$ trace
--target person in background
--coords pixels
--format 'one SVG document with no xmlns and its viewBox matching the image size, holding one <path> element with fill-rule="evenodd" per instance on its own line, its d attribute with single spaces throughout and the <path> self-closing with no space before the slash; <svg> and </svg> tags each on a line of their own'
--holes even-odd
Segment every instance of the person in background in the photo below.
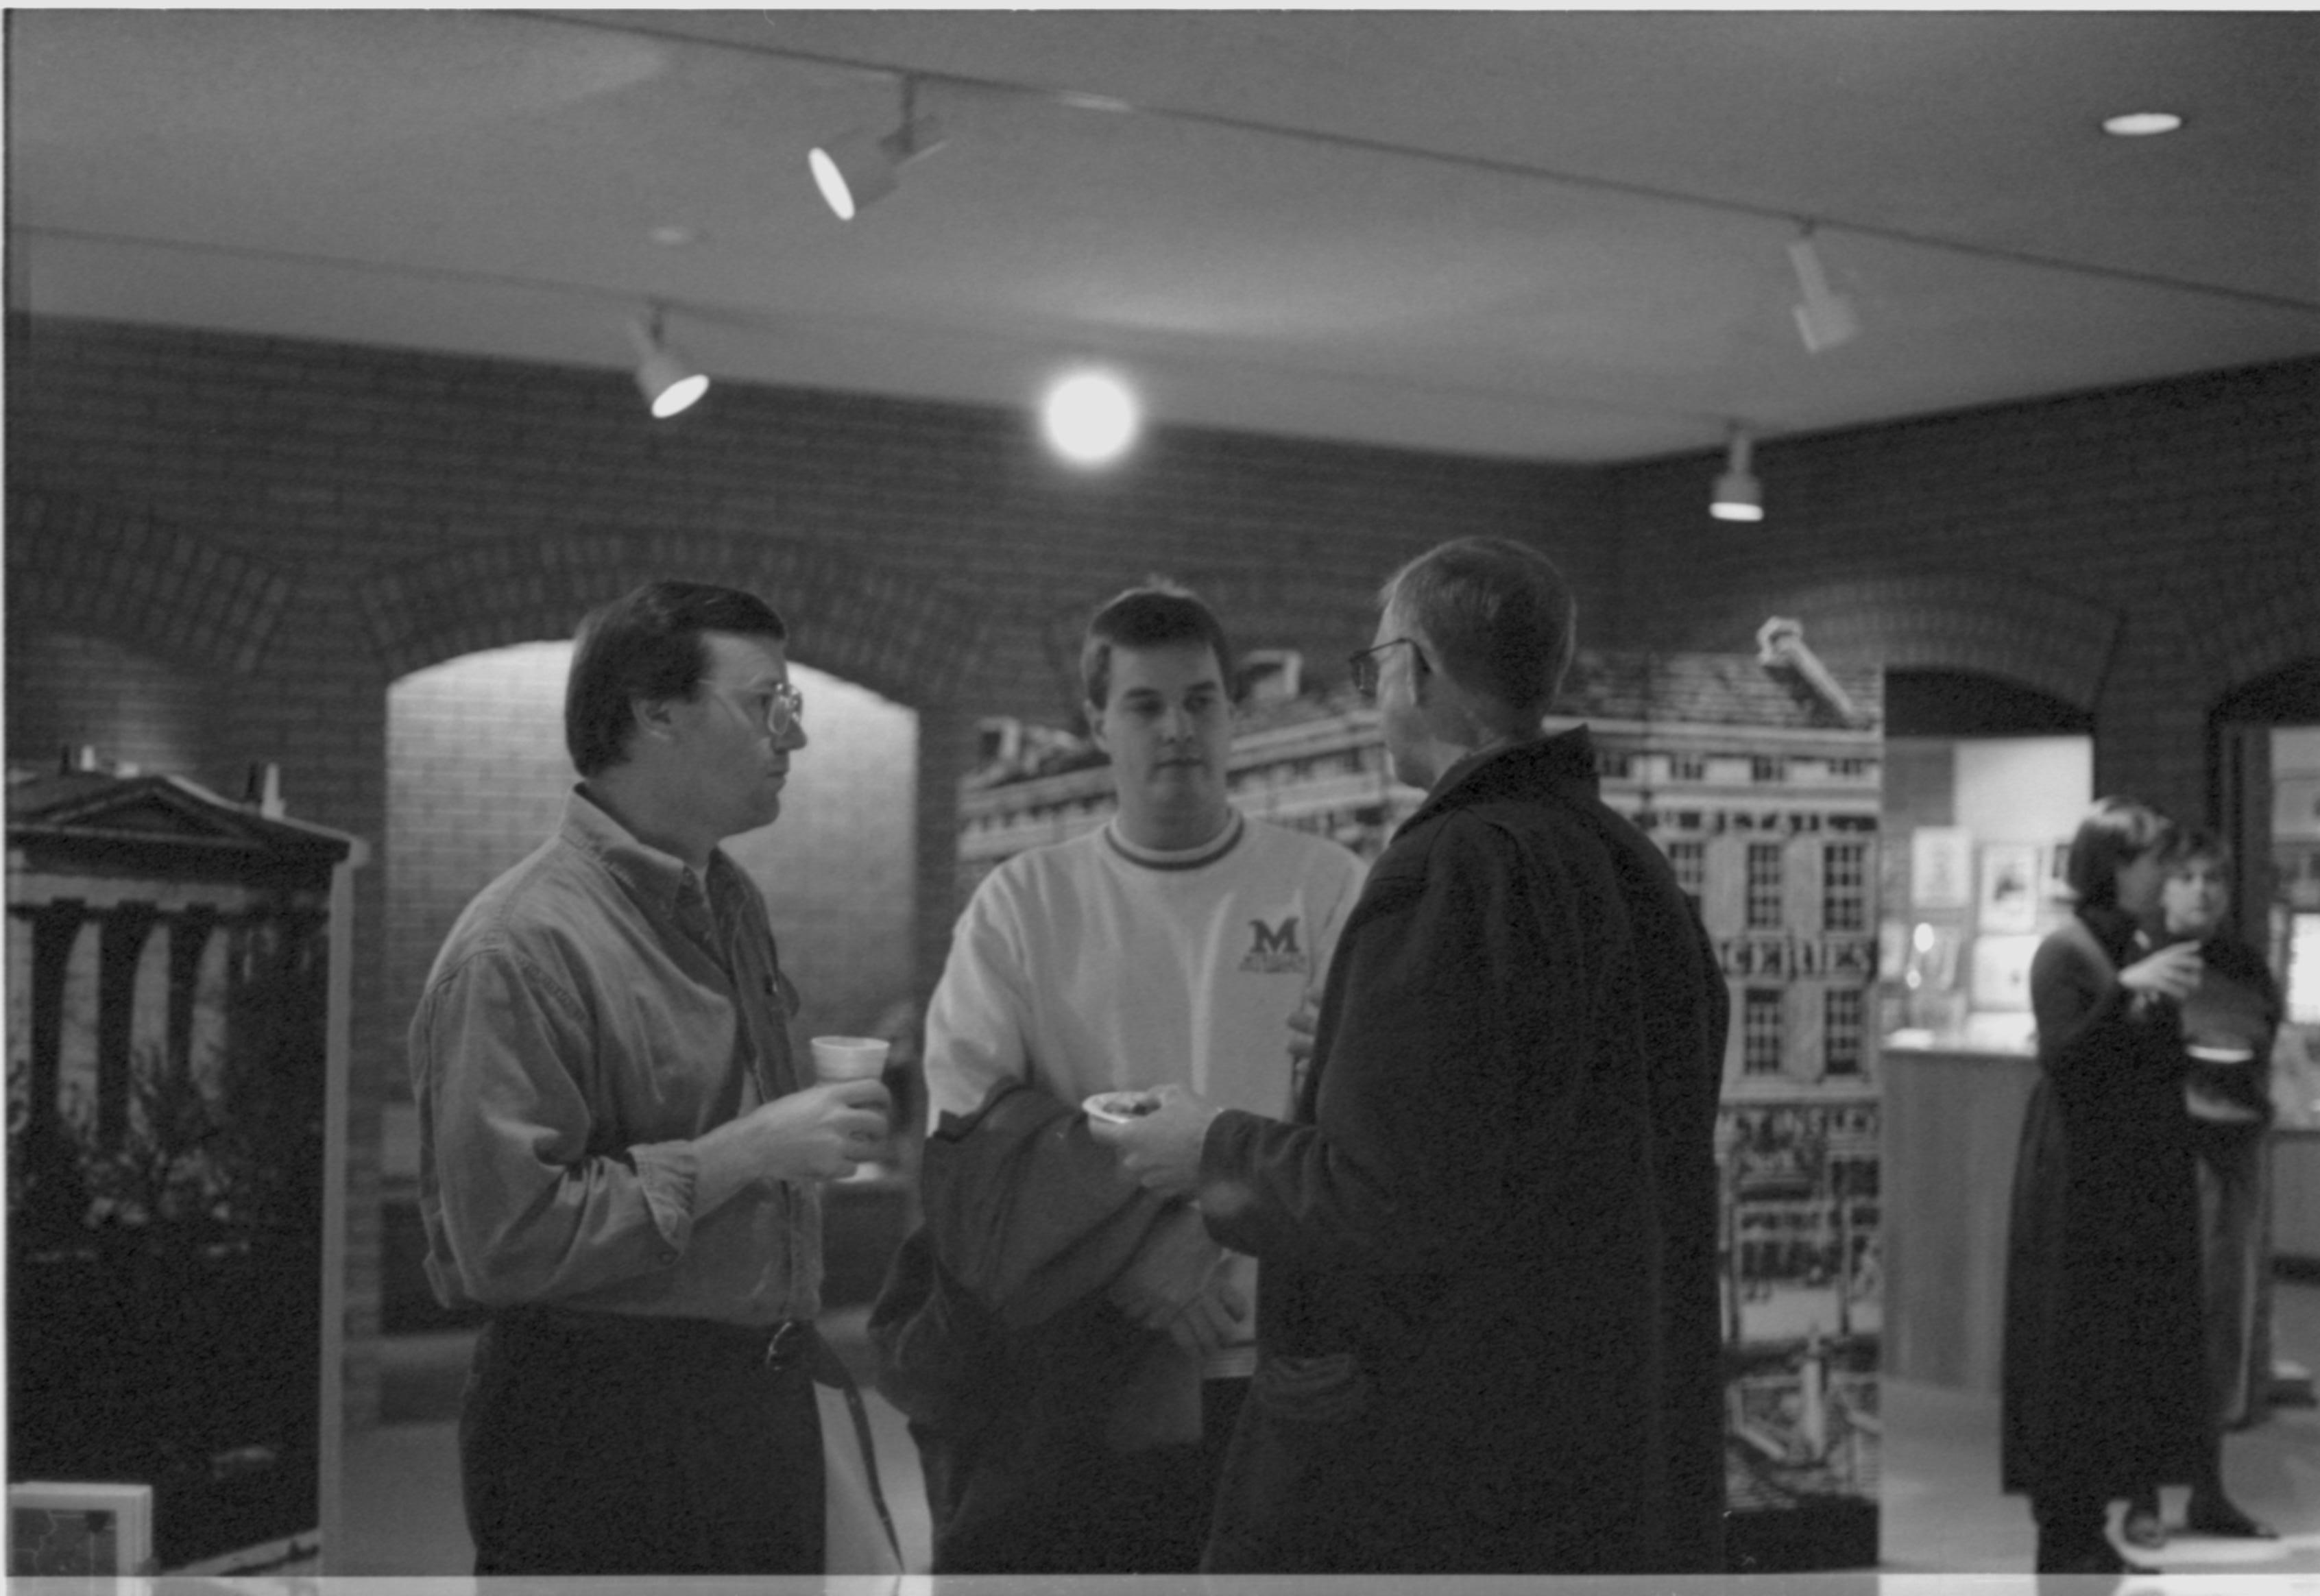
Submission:
<svg viewBox="0 0 2320 1596">
<path fill-rule="evenodd" d="M 2041 941 L 2030 968 L 2040 1075 L 2026 1106 L 2010 1209 L 2001 1394 L 2001 1485 L 2028 1497 L 2037 1532 L 2036 1570 L 2058 1574 L 2136 1572 L 2105 1533 L 2108 1502 L 2155 1485 L 2194 1480 L 2208 1450 L 2198 1296 L 2198 1202 L 2184 1091 L 2180 1005 L 2199 984 L 2202 964 L 2196 944 L 2159 945 L 2160 895 L 2174 828 L 2160 812 L 2127 798 L 2104 798 L 2079 825 L 2065 877 L 2075 898 L 2073 919 Z"/>
<path fill-rule="evenodd" d="M 1658 848 L 1600 802 L 1587 730 L 1541 730 L 1575 649 L 1575 605 L 1558 569 L 1536 549 L 1476 537 L 1432 549 L 1387 582 L 1373 643 L 1351 660 L 1355 686 L 1373 695 L 1394 775 L 1427 794 L 1377 860 L 1329 971 L 1307 1075 L 1290 1117 L 1174 1084 L 1151 1093 L 1149 1112 L 1104 1132 L 1148 1189 L 1195 1197 L 1210 1234 L 1263 1267 L 1255 1385 L 1228 1456 L 1205 1567 L 1215 1572 L 1720 1573 L 1725 1468 L 1715 1131 L 1729 1004 L 1714 949 Z"/>
<path fill-rule="evenodd" d="M 1226 793 L 1234 717 L 1234 654 L 1214 613 L 1188 591 L 1157 581 L 1120 594 L 1095 612 L 1082 647 L 1082 684 L 1093 740 L 1110 757 L 1118 812 L 1100 829 L 1010 857 L 982 883 L 963 914 L 926 1019 L 925 1070 L 931 1128 L 921 1162 L 927 1240 L 945 1279 L 999 1328 L 938 1375 L 941 1404 L 909 1393 L 891 1357 L 880 1383 L 911 1417 L 926 1469 L 938 1573 L 1191 1572 L 1205 1541 L 1219 1461 L 1253 1364 L 1255 1267 L 1210 1238 L 1188 1203 L 1155 1197 L 1121 1180 L 1079 1109 L 1089 1095 L 1156 1080 L 1179 1081 L 1226 1102 L 1278 1114 L 1292 1095 L 1293 1017 L 1318 984 L 1363 876 L 1359 859 L 1335 842 L 1243 816 Z M 887 1327 L 906 1308 L 893 1275 L 872 1324 L 882 1354 L 897 1347 Z"/>
<path fill-rule="evenodd" d="M 2202 964 L 2200 982 L 2180 1002 L 2180 1020 L 2189 1061 L 2182 1093 L 2197 1178 L 2207 1356 L 2203 1368 L 2212 1424 L 2210 1446 L 2186 1506 L 2185 1528 L 2200 1535 L 2270 1539 L 2276 1532 L 2235 1507 L 2225 1491 L 2221 1470 L 2221 1435 L 2261 1421 L 2268 1406 L 2271 1377 L 2269 1131 L 2273 1116 L 2269 1064 L 2283 1011 L 2279 990 L 2262 957 L 2231 931 L 2228 846 L 2210 831 L 2181 833 L 2170 848 L 2161 898 L 2163 939 L 2197 945 Z M 2158 1491 L 2148 1488 L 2131 1498 L 2122 1533 L 2130 1544 L 2152 1549 L 2166 1543 Z"/>
<path fill-rule="evenodd" d="M 781 970 L 762 895 L 717 844 L 775 820 L 790 761 L 807 743 L 779 614 L 754 594 L 693 583 L 652 582 L 589 614 L 579 629 L 565 701 L 567 746 L 580 777 L 556 836 L 470 902 L 440 951 L 409 1033 L 421 1127 L 421 1197 L 430 1283 L 446 1305 L 487 1308 L 459 1422 L 462 1487 L 478 1574 L 822 1573 L 825 1467 L 812 1381 L 820 1271 L 820 1182 L 850 1172 L 885 1132 L 889 1098 L 877 1081 L 818 1085 L 797 1066 L 787 1029 L 797 998 Z"/>
</svg>

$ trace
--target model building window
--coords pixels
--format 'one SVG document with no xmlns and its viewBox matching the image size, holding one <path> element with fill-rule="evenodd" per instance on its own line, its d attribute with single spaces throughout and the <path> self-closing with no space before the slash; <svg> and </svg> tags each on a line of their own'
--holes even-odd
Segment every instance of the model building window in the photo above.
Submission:
<svg viewBox="0 0 2320 1596">
<path fill-rule="evenodd" d="M 1778 756 L 1755 756 L 1751 757 L 1751 781 L 1756 784 L 1780 784 L 1787 778 L 1786 762 Z"/>
<path fill-rule="evenodd" d="M 1602 750 L 1598 755 L 1599 775 L 1607 779 L 1625 779 L 1631 774 L 1631 757 L 1628 753 Z"/>
<path fill-rule="evenodd" d="M 1778 989 L 1748 989 L 1744 995 L 1742 1067 L 1744 1075 L 1780 1075 L 1783 1058 L 1782 992 Z"/>
<path fill-rule="evenodd" d="M 1863 992 L 1858 988 L 1839 988 L 1827 991 L 1824 997 L 1824 1074 L 1827 1076 L 1857 1076 L 1862 1073 L 1862 1047 Z"/>
<path fill-rule="evenodd" d="M 1859 843 L 1827 844 L 1824 852 L 1823 929 L 1830 931 L 1857 931 L 1866 929 L 1866 846 Z"/>
<path fill-rule="evenodd" d="M 1745 859 L 1745 926 L 1752 929 L 1774 929 L 1781 926 L 1784 878 L 1781 845 L 1754 843 L 1747 846 Z"/>
<path fill-rule="evenodd" d="M 1704 779 L 1706 767 L 1704 757 L 1697 755 L 1671 755 L 1670 779 L 1680 781 L 1699 781 Z"/>
<path fill-rule="evenodd" d="M 1667 845 L 1667 853 L 1677 884 L 1697 914 L 1700 910 L 1705 875 L 1705 843 L 1701 841 L 1673 841 Z"/>
</svg>

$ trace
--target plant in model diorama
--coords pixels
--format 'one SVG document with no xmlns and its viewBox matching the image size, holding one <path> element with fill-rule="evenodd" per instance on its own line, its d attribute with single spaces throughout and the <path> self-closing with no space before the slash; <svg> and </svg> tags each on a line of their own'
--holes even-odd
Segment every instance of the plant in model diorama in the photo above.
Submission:
<svg viewBox="0 0 2320 1596">
<path fill-rule="evenodd" d="M 326 967 L 319 917 L 279 909 L 234 930 L 223 998 L 222 1039 L 196 1052 L 141 1044 L 133 1049 L 127 1075 L 125 1112 L 113 1136 L 101 1134 L 94 1102 L 80 1082 L 65 1083 L 52 1116 L 36 1124 L 22 1080 L 12 1075 L 9 1106 L 9 1202 L 23 1246 L 34 1249 L 193 1247 L 213 1256 L 270 1240 L 315 1240 L 322 1155 L 322 1011 Z"/>
</svg>

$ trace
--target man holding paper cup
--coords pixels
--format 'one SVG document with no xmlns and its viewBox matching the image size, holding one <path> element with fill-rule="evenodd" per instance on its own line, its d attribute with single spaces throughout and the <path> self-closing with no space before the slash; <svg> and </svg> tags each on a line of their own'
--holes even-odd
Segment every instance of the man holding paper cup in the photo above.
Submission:
<svg viewBox="0 0 2320 1596">
<path fill-rule="evenodd" d="M 824 1460 L 813 1380 L 829 1361 L 814 1332 L 821 1277 L 820 1183 L 852 1171 L 885 1134 L 891 1102 L 875 1075 L 815 1084 L 794 1059 L 788 1029 L 797 999 L 780 966 L 762 895 L 717 845 L 775 820 L 791 759 L 807 742 L 780 615 L 754 594 L 700 584 L 657 581 L 595 611 L 580 626 L 566 690 L 566 741 L 579 776 L 557 837 L 484 890 L 463 913 L 439 955 L 409 1034 L 421 1127 L 421 1198 L 430 1282 L 445 1305 L 488 1308 L 459 1424 L 463 1491 L 478 1574 L 822 1573 L 824 1566 Z"/>
<path fill-rule="evenodd" d="M 1363 873 L 1357 857 L 1332 841 L 1244 817 L 1226 797 L 1234 700 L 1233 653 L 1214 614 L 1189 592 L 1158 582 L 1121 594 L 1096 612 L 1083 644 L 1081 680 L 1094 741 L 1110 756 L 1119 811 L 1098 830 L 1015 856 L 983 880 L 963 915 L 928 1013 L 925 1059 L 931 1122 L 920 1173 L 927 1228 L 903 1249 L 971 1300 L 955 1311 L 922 1302 L 900 1265 L 871 1322 L 884 1358 L 881 1385 L 910 1414 L 926 1465 L 937 1573 L 1191 1572 L 1205 1539 L 1219 1463 L 1253 1363 L 1255 1266 L 1210 1239 L 1190 1206 L 1122 1182 L 1080 1107 L 1090 1095 L 1171 1080 L 1263 1112 L 1285 1112 L 1292 1093 L 1293 1017 L 1318 986 Z M 950 1343 L 932 1371 L 899 1369 L 893 1348 Z M 960 1335 L 962 1319 L 988 1319 L 988 1340 Z"/>
</svg>

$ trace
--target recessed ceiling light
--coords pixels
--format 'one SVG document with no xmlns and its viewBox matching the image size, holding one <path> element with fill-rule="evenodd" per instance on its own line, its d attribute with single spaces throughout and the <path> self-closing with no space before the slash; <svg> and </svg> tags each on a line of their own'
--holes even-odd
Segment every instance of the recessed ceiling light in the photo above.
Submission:
<svg viewBox="0 0 2320 1596">
<path fill-rule="evenodd" d="M 2102 124 L 2104 131 L 2113 135 L 2124 137 L 2141 137 L 2170 132 L 2181 127 L 2184 120 L 2178 114 L 2162 112 L 2143 112 L 2116 115 L 2105 119 Z"/>
<path fill-rule="evenodd" d="M 651 241 L 663 247 L 676 248 L 687 247 L 700 241 L 701 234 L 695 228 L 680 224 L 666 224 L 654 227 L 648 234 Z"/>
</svg>

